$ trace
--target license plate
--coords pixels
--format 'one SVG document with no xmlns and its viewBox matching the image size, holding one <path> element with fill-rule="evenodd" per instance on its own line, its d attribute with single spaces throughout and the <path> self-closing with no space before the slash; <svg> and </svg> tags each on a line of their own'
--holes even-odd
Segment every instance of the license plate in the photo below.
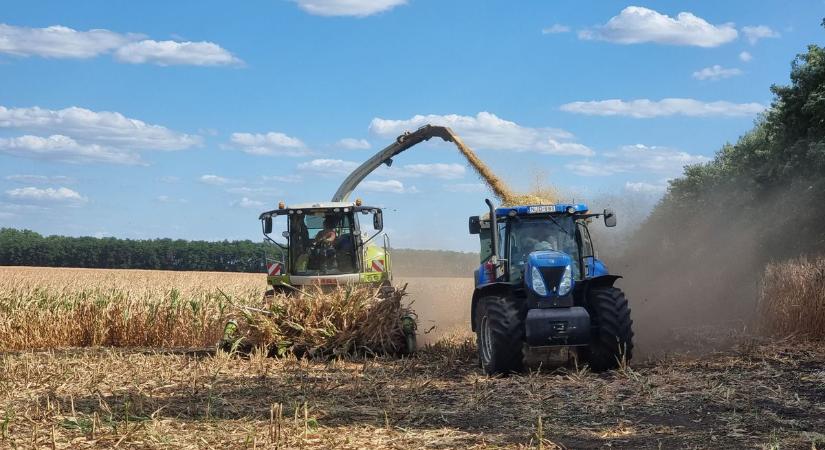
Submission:
<svg viewBox="0 0 825 450">
<path fill-rule="evenodd" d="M 547 213 L 555 212 L 556 210 L 555 206 L 542 205 L 540 206 L 532 206 L 528 207 L 528 213 L 530 214 Z"/>
</svg>

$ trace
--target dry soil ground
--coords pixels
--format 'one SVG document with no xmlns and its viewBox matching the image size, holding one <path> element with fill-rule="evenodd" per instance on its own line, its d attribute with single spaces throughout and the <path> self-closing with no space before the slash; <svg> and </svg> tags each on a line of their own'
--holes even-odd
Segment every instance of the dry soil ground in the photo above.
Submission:
<svg viewBox="0 0 825 450">
<path fill-rule="evenodd" d="M 754 346 L 698 359 L 671 358 L 601 375 L 572 370 L 543 371 L 505 378 L 490 378 L 479 374 L 470 344 L 432 347 L 410 360 L 376 359 L 349 361 L 312 361 L 252 357 L 245 359 L 184 352 L 96 349 L 7 354 L 0 357 L 0 447 L 110 448 L 518 448 L 538 446 L 549 448 L 821 448 L 825 445 L 825 354 L 821 345 L 788 345 Z"/>
<path fill-rule="evenodd" d="M 636 359 L 628 369 L 598 375 L 573 368 L 544 368 L 519 376 L 492 378 L 482 375 L 476 364 L 472 339 L 467 339 L 469 279 L 410 279 L 409 291 L 419 313 L 422 333 L 436 326 L 424 339 L 436 343 L 409 359 L 308 360 L 230 357 L 226 354 L 172 349 L 72 349 L 0 353 L 0 448 L 527 448 L 825 448 L 825 345 L 818 343 L 771 343 L 741 337 L 738 345 L 724 352 L 695 356 L 673 354 L 653 360 Z M 240 288 L 258 281 L 245 274 Z M 436 342 L 445 335 L 452 335 L 452 341 Z"/>
</svg>

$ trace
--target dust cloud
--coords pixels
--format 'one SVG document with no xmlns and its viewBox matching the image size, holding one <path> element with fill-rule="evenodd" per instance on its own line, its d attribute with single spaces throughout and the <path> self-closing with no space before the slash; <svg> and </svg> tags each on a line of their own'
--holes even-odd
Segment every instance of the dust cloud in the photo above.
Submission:
<svg viewBox="0 0 825 450">
<path fill-rule="evenodd" d="M 406 277 L 395 275 L 396 286 L 407 284 L 408 300 L 412 301 L 412 308 L 418 316 L 418 333 L 419 345 L 431 344 L 444 337 L 463 336 L 471 336 L 470 313 L 472 296 L 474 287 L 472 273 L 467 277 Z"/>
<path fill-rule="evenodd" d="M 626 291 L 631 304 L 638 355 L 650 356 L 672 351 L 698 353 L 724 349 L 748 336 L 755 335 L 761 277 L 767 264 L 822 250 L 822 229 L 819 212 L 812 212 L 810 206 L 816 194 L 806 183 L 762 193 L 757 197 L 735 184 L 718 189 L 693 202 L 662 201 L 650 216 L 631 233 L 622 233 L 623 242 L 614 242 L 602 256 L 613 273 L 625 276 L 617 284 Z M 615 205 L 620 222 L 627 214 L 620 205 Z"/>
<path fill-rule="evenodd" d="M 577 201 L 583 200 L 595 211 L 611 207 L 617 214 L 619 226 L 606 229 L 600 220 L 594 220 L 590 228 L 598 255 L 609 267 L 611 273 L 624 276 L 616 284 L 626 292 L 630 302 L 634 324 L 637 360 L 673 352 L 700 354 L 726 348 L 752 333 L 758 309 L 759 286 L 766 263 L 799 256 L 823 233 L 815 220 L 799 221 L 806 208 L 810 209 L 810 197 L 802 189 L 777 191 L 759 199 L 743 198 L 741 191 L 730 189 L 706 195 L 702 203 L 694 209 L 673 206 L 676 202 L 663 202 L 656 205 L 657 199 L 648 195 L 631 193 L 576 196 Z M 454 255 L 445 255 L 432 273 L 396 271 L 396 282 L 409 283 L 408 290 L 413 307 L 419 315 L 420 331 L 425 343 L 448 334 L 470 332 L 470 304 L 473 287 L 472 271 L 467 262 L 456 260 Z M 463 266 L 453 278 L 437 277 L 444 274 L 443 265 Z"/>
</svg>

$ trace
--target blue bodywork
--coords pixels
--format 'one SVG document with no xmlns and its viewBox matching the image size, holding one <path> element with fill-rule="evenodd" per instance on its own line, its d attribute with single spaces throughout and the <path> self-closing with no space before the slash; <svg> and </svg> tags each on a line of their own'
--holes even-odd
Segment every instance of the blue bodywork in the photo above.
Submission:
<svg viewBox="0 0 825 450">
<path fill-rule="evenodd" d="M 523 205 L 508 207 L 500 207 L 495 210 L 497 218 L 502 222 L 515 217 L 532 217 L 562 214 L 585 215 L 589 212 L 587 205 L 580 203 L 560 203 L 549 205 Z M 532 284 L 532 267 L 562 267 L 574 263 L 570 255 L 555 251 L 543 250 L 530 253 L 524 273 L 525 277 L 524 284 L 529 288 Z M 593 255 L 582 258 L 582 269 L 579 280 L 583 280 L 610 275 L 607 266 Z M 498 281 L 500 276 L 491 276 L 489 269 L 485 270 L 485 265 L 490 263 L 483 263 L 475 272 L 476 288 Z M 548 292 L 548 296 L 553 294 Z"/>
<path fill-rule="evenodd" d="M 478 299 L 486 295 L 496 295 L 522 299 L 527 309 L 525 323 L 528 346 L 558 345 L 587 345 L 590 339 L 590 317 L 584 305 L 583 296 L 588 284 L 611 284 L 619 277 L 610 276 L 605 264 L 591 254 L 575 261 L 575 256 L 555 248 L 571 248 L 562 246 L 560 238 L 553 246 L 546 249 L 534 246 L 535 250 L 526 255 L 512 255 L 505 244 L 500 245 L 503 253 L 497 257 L 508 261 L 504 263 L 489 259 L 480 265 L 475 274 L 476 288 L 473 299 L 472 314 L 475 319 L 475 306 Z M 547 218 L 547 242 L 552 242 L 553 236 L 562 237 L 577 248 L 576 254 L 582 254 L 582 235 L 589 233 L 579 220 L 599 216 L 599 214 L 589 214 L 586 204 L 561 203 L 549 205 L 525 205 L 496 208 L 495 213 L 499 225 L 507 224 L 507 241 L 517 238 L 509 236 L 513 224 L 536 223 L 527 218 Z M 490 240 L 491 231 L 489 222 L 485 221 L 479 227 L 483 239 Z M 542 277 L 544 288 L 534 285 L 536 275 Z M 567 269 L 567 279 L 563 292 L 559 292 Z M 530 234 L 517 234 L 529 238 Z"/>
<path fill-rule="evenodd" d="M 529 254 L 524 274 L 524 282 L 525 286 L 531 289 L 536 296 L 544 298 L 558 297 L 560 295 L 559 288 L 560 279 L 565 269 L 572 264 L 572 258 L 568 254 L 556 251 L 548 250 L 542 251 L 535 251 Z M 538 269 L 538 276 L 542 276 L 542 281 L 546 287 L 546 293 L 543 295 L 532 289 L 534 281 L 534 273 L 533 268 Z M 559 276 L 554 279 L 548 279 L 547 273 L 549 268 L 555 268 L 560 271 Z M 568 295 L 574 286 L 575 281 L 571 279 L 571 287 L 562 295 Z"/>
<path fill-rule="evenodd" d="M 503 217 L 507 216 L 513 211 L 515 215 L 522 216 L 532 216 L 537 214 L 560 213 L 564 213 L 568 211 L 568 208 L 572 208 L 577 213 L 584 213 L 588 212 L 588 207 L 584 204 L 580 204 L 561 203 L 563 204 L 543 205 L 523 205 L 519 206 L 496 208 L 496 215 L 499 217 Z"/>
</svg>

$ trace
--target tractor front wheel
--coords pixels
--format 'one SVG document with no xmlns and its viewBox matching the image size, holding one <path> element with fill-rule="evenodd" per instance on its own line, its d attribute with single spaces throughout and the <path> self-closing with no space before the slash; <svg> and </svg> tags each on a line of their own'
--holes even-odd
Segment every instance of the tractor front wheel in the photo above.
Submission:
<svg viewBox="0 0 825 450">
<path fill-rule="evenodd" d="M 476 311 L 477 342 L 479 358 L 483 370 L 488 374 L 504 374 L 521 371 L 523 367 L 524 351 L 524 328 L 523 315 L 521 309 L 517 303 L 507 298 L 496 296 L 488 296 L 480 299 Z"/>
<path fill-rule="evenodd" d="M 627 299 L 621 289 L 614 287 L 592 289 L 589 293 L 588 298 L 590 312 L 595 326 L 590 345 L 587 351 L 591 370 L 598 372 L 614 369 L 625 363 L 632 358 L 633 341 L 632 321 Z"/>
</svg>

